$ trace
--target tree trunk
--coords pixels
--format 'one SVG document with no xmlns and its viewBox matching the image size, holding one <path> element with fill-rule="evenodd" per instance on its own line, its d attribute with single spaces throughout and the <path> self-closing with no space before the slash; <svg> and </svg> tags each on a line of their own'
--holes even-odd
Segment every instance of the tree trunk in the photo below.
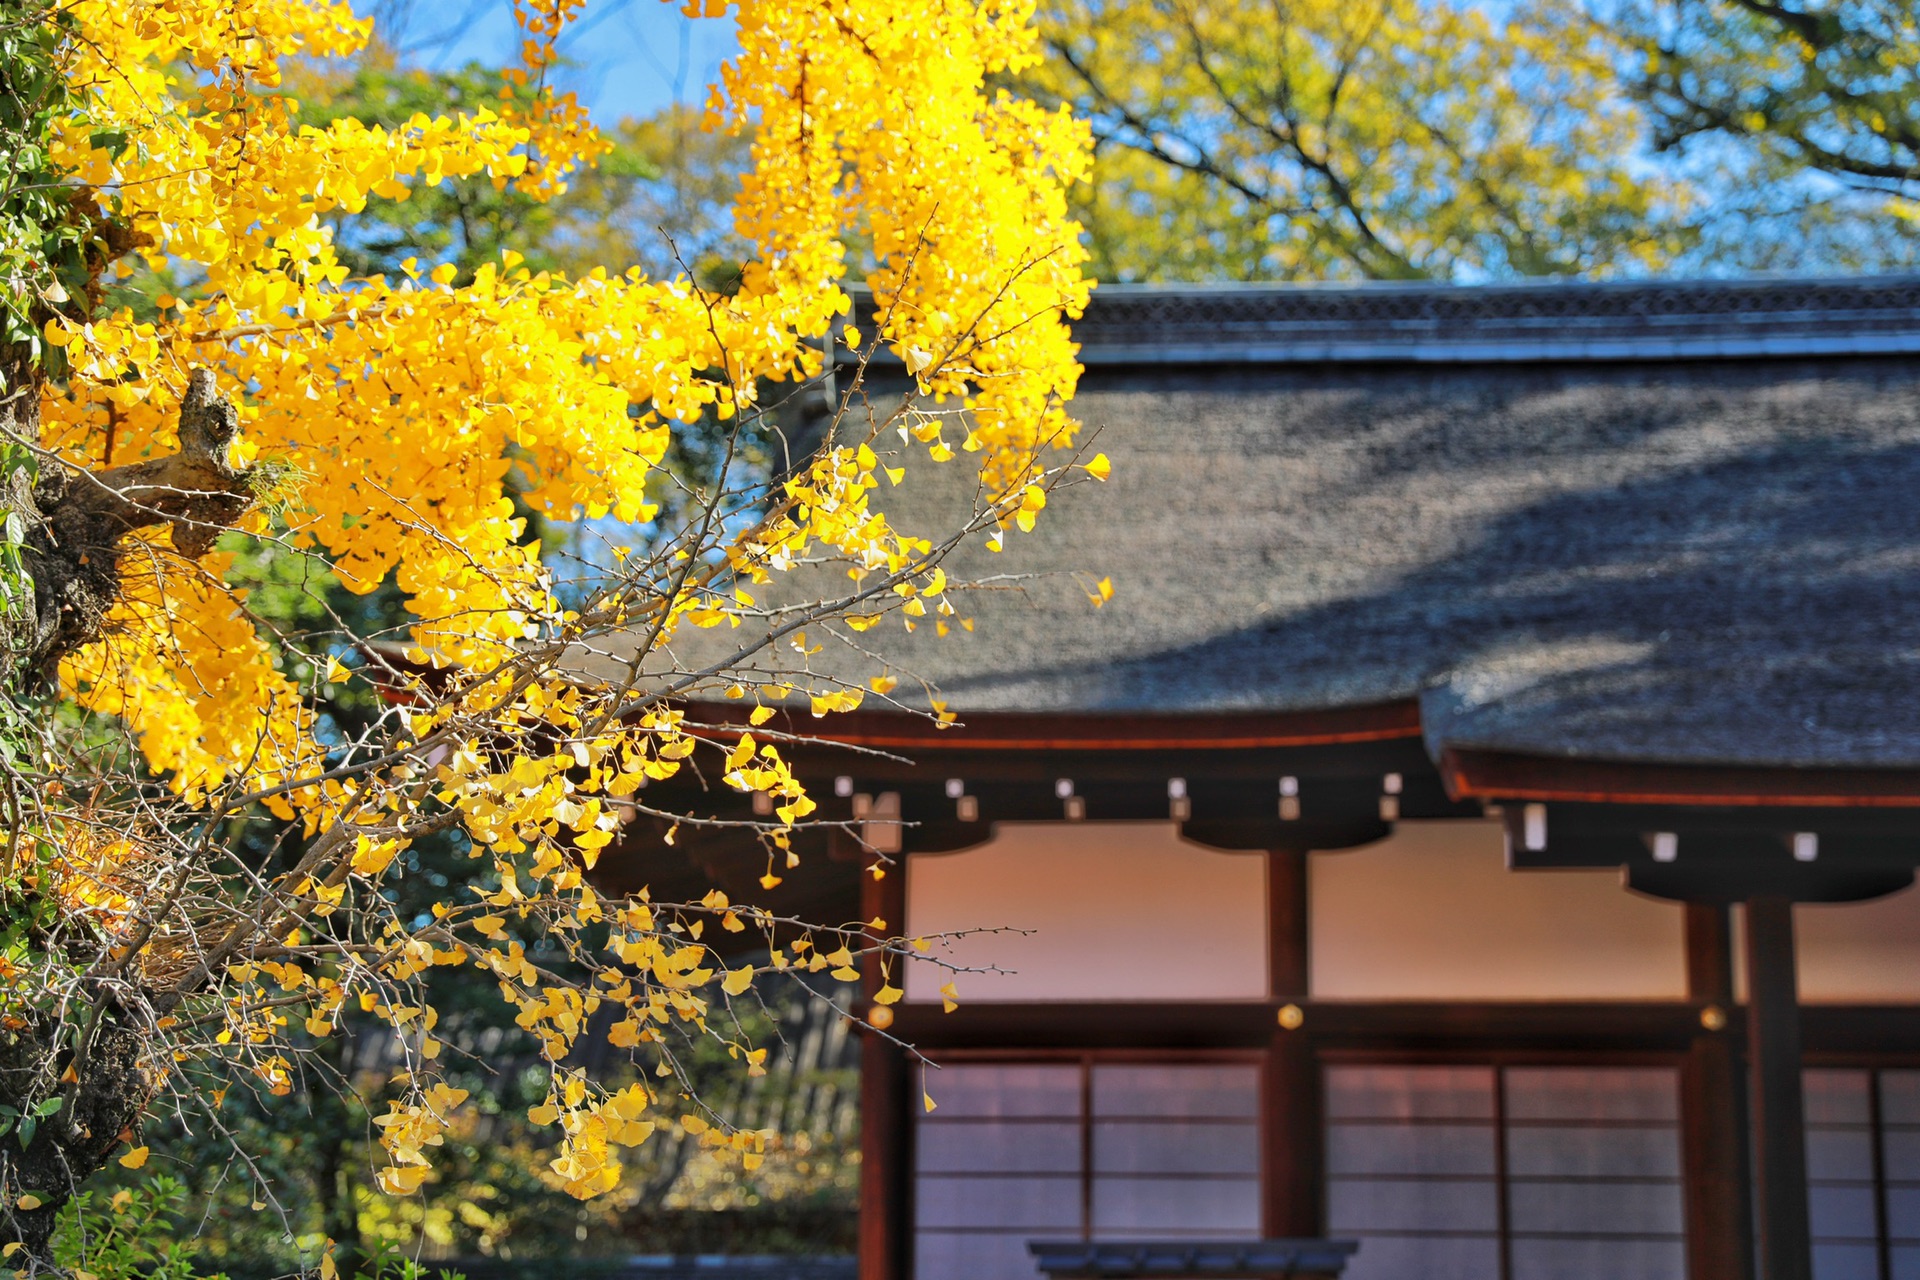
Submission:
<svg viewBox="0 0 1920 1280">
<path fill-rule="evenodd" d="M 49 1018 L 0 1034 L 0 1103 L 25 1116 L 45 1101 L 59 1099 L 59 1108 L 37 1122 L 30 1141 L 21 1144 L 18 1124 L 0 1140 L 0 1240 L 19 1240 L 27 1256 L 40 1265 L 51 1264 L 51 1240 L 58 1212 L 88 1178 L 133 1139 L 160 1080 L 156 1064 L 145 1059 L 143 1036 L 113 1006 L 102 1006 L 77 1077 L 71 1078 L 75 1054 L 58 1043 L 58 1024 Z"/>
<path fill-rule="evenodd" d="M 239 426 L 237 410 L 217 392 L 212 370 L 193 369 L 179 412 L 179 451 L 95 473 L 45 468 L 29 494 L 15 493 L 12 501 L 26 512 L 29 526 L 25 560 L 33 581 L 34 618 L 17 674 L 30 688 L 53 689 L 60 659 L 102 636 L 104 619 L 120 595 L 120 563 L 125 535 L 145 526 L 170 524 L 174 550 L 191 561 L 208 552 L 217 536 L 240 518 L 253 501 L 249 472 L 230 466 L 226 454 Z M 20 434 L 32 436 L 23 422 Z"/>
<path fill-rule="evenodd" d="M 0 507 L 24 524 L 22 561 L 31 581 L 31 617 L 14 621 L 0 648 L 0 683 L 8 696 L 54 689 L 61 659 L 102 635 L 105 618 L 121 595 L 120 563 L 127 535 L 141 528 L 169 524 L 174 550 L 190 560 L 202 556 L 254 501 L 249 472 L 230 466 L 226 455 L 239 425 L 235 406 L 218 394 L 211 370 L 195 369 L 180 406 L 178 452 L 96 472 L 76 472 L 43 458 L 38 479 L 28 484 L 24 471 L 0 479 Z M 0 1242 L 21 1242 L 29 1266 L 48 1266 L 56 1216 L 81 1185 L 127 1145 L 172 1063 L 151 1059 L 134 1003 L 159 993 L 131 991 L 112 997 L 85 976 L 95 956 L 68 952 L 68 940 L 31 925 L 27 944 L 77 969 L 83 998 L 68 1004 L 62 1017 L 41 1008 L 31 989 L 0 1031 L 0 1103 L 17 1117 L 0 1136 Z M 0 350 L 0 428 L 19 441 L 38 441 L 41 382 L 36 368 L 16 348 Z"/>
</svg>

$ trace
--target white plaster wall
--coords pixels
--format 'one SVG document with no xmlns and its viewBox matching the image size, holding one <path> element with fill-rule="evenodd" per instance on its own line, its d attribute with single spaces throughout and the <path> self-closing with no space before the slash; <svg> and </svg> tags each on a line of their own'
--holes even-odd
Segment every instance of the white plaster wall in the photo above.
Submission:
<svg viewBox="0 0 1920 1280">
<path fill-rule="evenodd" d="M 1847 904 L 1799 904 L 1795 909 L 1798 970 L 1802 1001 L 1812 1003 L 1920 1003 L 1920 888 L 1911 888 L 1878 900 Z"/>
<path fill-rule="evenodd" d="M 932 940 L 932 953 L 964 967 L 996 966 L 1009 972 L 952 975 L 930 963 L 910 964 L 905 989 L 909 1001 L 939 1001 L 939 988 L 951 979 L 964 1002 L 1234 999 L 1264 999 L 1268 992 L 1265 854 L 1220 852 L 1184 841 L 1170 822 L 998 824 L 991 842 L 953 854 L 910 854 L 906 867 L 907 933 L 918 937 L 993 928 L 1025 930 Z"/>
<path fill-rule="evenodd" d="M 1628 892 L 1614 870 L 1508 870 L 1501 826 L 1493 821 L 1405 821 L 1384 841 L 1352 850 L 1317 852 L 1309 857 L 1310 985 L 1314 999 L 1392 1000 L 1679 999 L 1686 997 L 1682 908 Z"/>
</svg>

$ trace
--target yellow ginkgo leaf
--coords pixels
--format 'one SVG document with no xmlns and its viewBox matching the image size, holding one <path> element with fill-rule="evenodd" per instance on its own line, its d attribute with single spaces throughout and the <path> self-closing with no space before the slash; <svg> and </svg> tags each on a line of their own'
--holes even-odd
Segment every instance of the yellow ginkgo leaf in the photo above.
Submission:
<svg viewBox="0 0 1920 1280">
<path fill-rule="evenodd" d="M 429 1171 L 425 1166 L 410 1165 L 406 1166 L 390 1166 L 380 1171 L 378 1183 L 382 1190 L 394 1195 L 408 1195 L 416 1192 L 424 1181 Z"/>
<path fill-rule="evenodd" d="M 138 1169 L 144 1166 L 149 1156 L 149 1146 L 142 1145 L 132 1149 L 120 1157 L 118 1162 L 123 1167 L 130 1169 Z"/>
</svg>

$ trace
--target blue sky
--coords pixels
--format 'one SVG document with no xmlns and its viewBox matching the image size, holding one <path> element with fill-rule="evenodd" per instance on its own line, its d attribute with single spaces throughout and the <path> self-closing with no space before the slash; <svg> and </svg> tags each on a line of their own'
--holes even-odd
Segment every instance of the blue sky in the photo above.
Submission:
<svg viewBox="0 0 1920 1280">
<path fill-rule="evenodd" d="M 600 123 L 609 124 L 623 117 L 647 115 L 677 100 L 696 104 L 704 101 L 706 86 L 717 77 L 720 63 L 735 50 L 733 19 L 688 19 L 681 13 L 679 0 L 592 0 L 562 39 L 562 52 L 574 63 L 558 76 L 563 87 L 574 90 Z M 420 0 L 408 6 L 399 42 L 416 60 L 430 66 L 450 66 L 474 60 L 500 64 L 513 58 L 519 41 L 507 0 Z"/>
</svg>

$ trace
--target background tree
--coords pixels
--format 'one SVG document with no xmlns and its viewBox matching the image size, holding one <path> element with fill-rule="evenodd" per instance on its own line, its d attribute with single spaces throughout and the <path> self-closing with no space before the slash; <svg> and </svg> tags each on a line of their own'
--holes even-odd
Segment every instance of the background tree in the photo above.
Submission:
<svg viewBox="0 0 1920 1280">
<path fill-rule="evenodd" d="M 1722 134 L 1777 151 L 1795 163 L 1876 193 L 1920 201 L 1920 17 L 1910 5 L 1887 0 L 1850 0 L 1846 3 L 1776 4 L 1750 0 L 1666 0 L 1625 4 L 1596 17 L 1638 56 L 1629 84 L 1655 117 L 1655 148 L 1668 150 L 1701 135 Z"/>
<path fill-rule="evenodd" d="M 1825 3 L 1764 3 L 1759 0 L 1625 0 L 1602 6 L 1543 11 L 1548 29 L 1578 28 L 1574 38 L 1599 37 L 1612 49 L 1610 67 L 1645 116 L 1644 135 L 1653 157 L 1714 193 L 1712 215 L 1703 219 L 1705 260 L 1724 267 L 1796 270 L 1818 267 L 1873 270 L 1909 269 L 1920 260 L 1920 16 L 1903 0 L 1835 0 Z"/>
<path fill-rule="evenodd" d="M 1638 170 L 1619 142 L 1635 128 L 1629 106 L 1590 73 L 1592 47 L 1561 49 L 1475 5 L 1400 0 L 1283 0 L 1251 4 L 1218 0 L 1057 0 L 1042 11 L 1048 59 L 1036 79 L 1037 91 L 1072 104 L 1094 124 L 1098 158 L 1084 213 L 1100 274 L 1111 278 L 1402 279 L 1609 273 L 1654 266 L 1685 247 L 1685 189 Z"/>
<path fill-rule="evenodd" d="M 1485 279 L 1775 269 L 1847 271 L 1902 268 L 1920 260 L 1913 206 L 1913 90 L 1920 54 L 1910 6 L 1889 0 L 1801 7 L 1734 0 L 1622 0 L 1618 3 L 1490 6 L 1443 0 L 1056 0 L 1040 7 L 1048 60 L 1022 82 L 1044 98 L 1070 103 L 1094 125 L 1095 180 L 1078 195 L 1098 274 L 1109 279 Z"/>
<path fill-rule="evenodd" d="M 1003 5 L 922 0 L 833 19 L 810 0 L 747 9 L 725 115 L 756 126 L 735 229 L 753 254 L 722 289 L 615 267 L 577 276 L 534 270 L 511 247 L 463 280 L 456 260 L 355 277 L 345 218 L 467 178 L 541 204 L 607 150 L 571 100 L 543 87 L 571 0 L 520 6 L 526 60 L 487 106 L 407 117 L 391 127 L 342 113 L 315 126 L 282 91 L 297 59 L 352 55 L 370 32 L 332 0 L 80 0 L 29 5 L 6 23 L 12 185 L 0 194 L 7 229 L 1 429 L 23 460 L 6 493 L 16 625 L 0 766 L 0 1241 L 29 1270 L 52 1265 L 59 1208 L 114 1158 L 138 1167 L 156 1107 L 292 1091 L 354 1010 L 384 1027 L 390 1096 L 376 1120 L 383 1190 L 413 1196 L 431 1177 L 472 1092 L 458 1083 L 435 980 L 456 972 L 492 985 L 539 1066 L 530 1119 L 559 1142 L 548 1172 L 580 1198 L 618 1185 L 621 1152 L 661 1133 L 752 1172 L 768 1134 L 739 1127 L 702 1095 L 691 1042 L 751 1078 L 766 1058 L 750 1037 L 755 980 L 853 981 L 857 956 L 905 946 L 873 925 L 823 930 L 709 894 L 697 903 L 597 893 L 584 873 L 630 819 L 739 827 L 765 842 L 769 883 L 794 872 L 793 837 L 815 806 L 787 768 L 779 744 L 739 722 L 687 718 L 689 698 L 739 701 L 758 730 L 778 702 L 810 704 L 816 716 L 888 695 L 813 673 L 802 637 L 952 613 L 949 548 L 1027 527 L 1069 471 L 1076 374 L 1063 318 L 1084 303 L 1064 186 L 1083 172 L 1084 132 L 1072 118 L 977 87 L 1030 58 L 1032 33 Z M 841 288 L 850 236 L 869 248 L 883 341 L 915 375 L 919 393 L 885 406 L 862 406 L 857 375 L 834 430 L 775 472 L 767 386 L 803 384 L 822 370 L 819 338 L 850 302 Z M 955 528 L 897 529 L 871 502 L 881 470 L 869 440 L 897 428 L 941 463 L 977 454 L 977 508 Z M 773 799 L 773 814 L 744 818 L 651 807 L 640 788 L 700 762 L 717 787 Z M 631 536 L 591 563 L 547 556 L 503 488 L 514 473 L 521 508 Z M 366 644 L 329 599 L 391 591 L 410 621 L 394 645 Z M 180 289 L 141 306 L 107 293 L 136 255 Z M 639 1070 L 610 1086 L 574 1058 L 594 1027 Z M 752 932 L 765 966 L 719 964 L 700 937 Z M 825 574 L 828 591 L 776 604 L 770 588 L 794 567 Z M 236 1170 L 273 1203 L 272 1170 L 227 1128 Z M 675 440 L 721 424 L 703 467 L 676 467 Z M 421 857 L 448 840 L 466 863 L 459 875 Z"/>
<path fill-rule="evenodd" d="M 650 172 L 617 192 L 600 195 L 596 187 L 605 166 L 584 176 L 578 187 L 587 202 L 603 202 L 607 215 L 587 222 L 560 252 L 564 267 L 573 271 L 590 270 L 592 264 L 619 259 L 624 251 L 653 275 L 670 275 L 689 269 L 703 282 L 720 289 L 734 288 L 749 252 L 732 227 L 731 208 L 743 174 L 750 166 L 751 133 L 715 132 L 702 127 L 704 110 L 673 104 L 643 119 L 622 121 L 608 130 L 616 145 L 644 159 Z"/>
<path fill-rule="evenodd" d="M 749 164 L 750 133 L 703 130 L 703 112 L 672 105 L 646 119 L 621 121 L 600 131 L 606 148 L 592 166 L 570 176 L 565 191 L 544 199 L 480 178 L 454 178 L 397 198 L 373 196 L 358 210 L 335 209 L 327 216 L 337 254 L 356 276 L 397 275 L 408 257 L 430 266 L 453 262 L 460 283 L 509 250 L 519 253 L 528 269 L 582 275 L 614 263 L 641 267 L 653 278 L 670 278 L 687 270 L 713 284 L 735 281 L 750 251 L 732 228 L 731 204 Z M 343 118 L 393 129 L 419 114 L 469 113 L 497 102 L 501 89 L 499 70 L 476 62 L 446 72 L 405 65 L 392 48 L 377 43 L 343 66 L 332 62 L 301 65 L 289 79 L 288 90 L 301 104 L 300 120 L 324 128 Z"/>
</svg>

